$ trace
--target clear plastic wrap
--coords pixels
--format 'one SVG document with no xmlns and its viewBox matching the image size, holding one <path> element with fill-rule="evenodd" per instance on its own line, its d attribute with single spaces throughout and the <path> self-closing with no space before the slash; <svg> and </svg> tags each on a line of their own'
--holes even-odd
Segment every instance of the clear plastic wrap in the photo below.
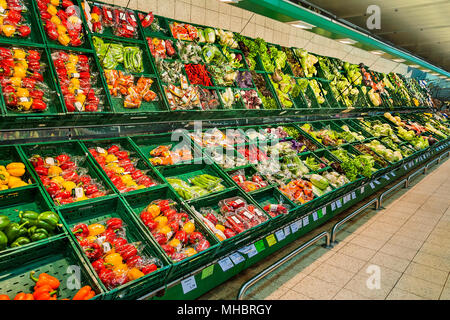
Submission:
<svg viewBox="0 0 450 320">
<path fill-rule="evenodd" d="M 132 157 L 134 156 L 127 151 L 119 144 L 106 146 L 106 149 L 101 147 L 94 148 L 90 148 L 89 151 L 94 158 L 104 171 L 116 188 L 122 193 L 142 189 L 148 188 L 158 185 L 157 181 L 150 176 L 150 170 L 141 170 L 136 168 L 140 159 Z"/>
<path fill-rule="evenodd" d="M 145 225 L 151 232 L 154 238 L 169 257 L 175 262 L 177 262 L 194 255 L 209 248 L 210 244 L 204 235 L 196 229 L 195 221 L 185 212 L 177 210 L 176 204 L 171 200 L 164 199 L 152 201 L 140 214 L 140 218 Z"/>
<path fill-rule="evenodd" d="M 259 173 L 256 173 L 250 176 L 247 176 L 244 169 L 241 169 L 230 173 L 231 178 L 240 186 L 247 192 L 251 192 L 268 186 L 268 184 Z"/>
<path fill-rule="evenodd" d="M 83 251 L 91 263 L 93 268 L 102 282 L 108 289 L 112 289 L 126 283 L 137 279 L 156 270 L 162 266 L 162 262 L 157 258 L 153 256 L 149 256 L 144 253 L 145 244 L 138 242 L 129 243 L 127 237 L 127 227 L 121 218 L 113 217 L 90 224 L 81 223 L 74 226 L 71 229 Z"/>
<path fill-rule="evenodd" d="M 4 1 L 0 3 L 0 18 L 2 22 L 1 24 L 0 33 L 3 36 L 9 38 L 29 38 L 31 31 L 31 27 L 22 14 L 27 13 L 28 9 L 24 3 L 20 0 L 16 0 L 12 1 Z"/>
<path fill-rule="evenodd" d="M 88 170 L 83 167 L 86 159 L 78 156 L 73 157 L 68 154 L 62 153 L 54 157 L 42 157 L 39 155 L 33 155 L 29 160 L 32 164 L 46 190 L 53 200 L 56 205 L 63 205 L 99 197 L 106 195 L 108 192 L 104 187 L 101 182 L 94 179 L 88 174 Z"/>
<path fill-rule="evenodd" d="M 46 68 L 45 64 L 41 62 L 41 54 L 45 54 L 42 50 L 38 50 L 16 47 L 0 47 L 0 81 L 5 102 L 6 107 L 10 110 L 23 113 L 36 113 L 46 111 L 51 98 L 54 93 L 47 85 L 44 81 L 43 75 Z"/>
</svg>

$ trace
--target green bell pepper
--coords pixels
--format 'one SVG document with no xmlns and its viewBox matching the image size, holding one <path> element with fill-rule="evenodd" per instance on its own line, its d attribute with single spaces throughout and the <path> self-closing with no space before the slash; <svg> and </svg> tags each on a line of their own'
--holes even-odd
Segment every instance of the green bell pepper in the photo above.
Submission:
<svg viewBox="0 0 450 320">
<path fill-rule="evenodd" d="M 32 242 L 33 242 L 45 239 L 49 237 L 49 233 L 46 229 L 42 228 L 39 228 L 35 226 L 34 226 L 28 229 L 28 231 L 29 238 L 30 238 Z"/>
<path fill-rule="evenodd" d="M 28 222 L 26 222 L 22 224 L 16 222 L 8 225 L 4 232 L 8 239 L 8 243 L 13 243 L 17 238 L 26 236 L 28 235 L 28 231 L 26 227 L 24 226 L 28 224 Z"/>
<path fill-rule="evenodd" d="M 47 211 L 40 214 L 39 214 L 36 225 L 39 228 L 43 228 L 50 232 L 54 231 L 59 225 L 58 224 L 59 220 L 59 216 L 55 213 L 51 211 Z"/>
<path fill-rule="evenodd" d="M 11 244 L 11 248 L 19 247 L 30 243 L 32 241 L 26 237 L 23 236 L 18 238 Z"/>
<path fill-rule="evenodd" d="M 37 222 L 39 215 L 39 213 L 34 211 L 28 210 L 27 211 L 23 211 L 19 212 L 20 223 L 22 224 L 23 223 L 28 222 L 28 226 L 35 226 Z"/>
<path fill-rule="evenodd" d="M 0 230 L 4 230 L 10 223 L 10 221 L 9 217 L 4 215 L 0 215 Z"/>
<path fill-rule="evenodd" d="M 5 250 L 7 246 L 8 240 L 8 239 L 4 232 L 2 231 L 0 231 L 0 251 Z"/>
</svg>

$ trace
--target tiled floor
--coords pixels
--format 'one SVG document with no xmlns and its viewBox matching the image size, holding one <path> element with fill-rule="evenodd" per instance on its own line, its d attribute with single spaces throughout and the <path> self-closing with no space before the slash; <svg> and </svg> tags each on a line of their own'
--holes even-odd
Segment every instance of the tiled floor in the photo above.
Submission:
<svg viewBox="0 0 450 320">
<path fill-rule="evenodd" d="M 379 211 L 371 210 L 361 217 L 347 223 L 338 234 L 339 243 L 330 250 L 323 248 L 319 245 L 313 246 L 283 266 L 276 272 L 257 284 L 247 292 L 245 299 L 287 299 L 291 300 L 324 299 L 450 299 L 450 160 L 432 169 L 428 175 L 417 178 L 409 189 L 401 189 L 383 203 L 384 209 Z M 235 299 L 240 286 L 265 267 L 270 265 L 322 230 L 329 230 L 337 220 L 332 220 L 312 234 L 307 235 L 287 246 L 280 251 L 234 277 L 224 284 L 202 296 L 201 299 Z"/>
</svg>

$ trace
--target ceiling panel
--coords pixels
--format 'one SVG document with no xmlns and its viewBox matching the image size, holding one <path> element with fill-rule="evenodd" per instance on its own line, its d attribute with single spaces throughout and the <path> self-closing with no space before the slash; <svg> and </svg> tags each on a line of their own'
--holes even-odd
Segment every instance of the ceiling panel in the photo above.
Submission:
<svg viewBox="0 0 450 320">
<path fill-rule="evenodd" d="M 327 11 L 356 25 L 365 29 L 367 28 L 366 23 L 368 17 L 366 11 L 369 5 L 376 5 L 380 6 L 381 12 L 381 29 L 369 31 L 411 52 L 427 59 L 432 63 L 440 66 L 447 70 L 450 70 L 450 64 L 448 59 L 450 43 L 450 21 L 449 17 L 450 9 L 450 0 L 349 0 L 341 1 L 319 0 L 309 0 L 309 2 Z"/>
</svg>

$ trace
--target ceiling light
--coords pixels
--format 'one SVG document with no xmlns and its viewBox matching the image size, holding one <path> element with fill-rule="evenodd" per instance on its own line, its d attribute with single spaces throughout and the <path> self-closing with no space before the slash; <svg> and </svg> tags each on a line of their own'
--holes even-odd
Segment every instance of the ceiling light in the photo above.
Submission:
<svg viewBox="0 0 450 320">
<path fill-rule="evenodd" d="M 436 76 L 440 75 L 439 74 L 435 72 L 434 72 L 432 73 L 431 74 L 431 75 Z"/>
<path fill-rule="evenodd" d="M 442 79 L 448 78 L 446 76 L 442 75 L 438 77 Z"/>
<path fill-rule="evenodd" d="M 237 3 L 241 0 L 218 0 L 222 2 L 233 3 Z"/>
<path fill-rule="evenodd" d="M 413 64 L 408 66 L 415 68 L 421 67 L 420 66 L 416 64 Z"/>
<path fill-rule="evenodd" d="M 369 52 L 376 55 L 380 55 L 384 54 L 384 52 L 380 50 L 374 50 L 372 51 Z"/>
<path fill-rule="evenodd" d="M 397 58 L 392 60 L 395 62 L 400 63 L 406 61 L 405 59 Z"/>
<path fill-rule="evenodd" d="M 351 44 L 349 45 L 355 44 L 358 42 L 354 40 L 349 38 L 342 38 L 344 39 L 340 39 L 336 40 L 344 44 Z"/>
<path fill-rule="evenodd" d="M 311 29 L 315 27 L 316 26 L 302 21 L 294 21 L 292 22 L 287 23 L 291 25 L 291 26 L 303 29 Z"/>
</svg>

